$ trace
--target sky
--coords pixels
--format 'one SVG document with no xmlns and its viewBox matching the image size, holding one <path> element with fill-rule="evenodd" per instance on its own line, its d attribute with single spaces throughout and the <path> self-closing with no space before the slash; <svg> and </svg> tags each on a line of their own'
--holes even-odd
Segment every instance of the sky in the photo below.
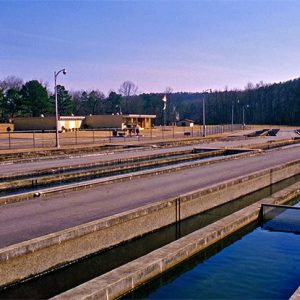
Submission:
<svg viewBox="0 0 300 300">
<path fill-rule="evenodd" d="M 129 80 L 135 83 L 139 88 L 139 92 L 163 92 L 168 86 L 175 92 L 194 92 L 209 89 L 218 90 L 244 88 L 248 82 L 257 83 L 261 81 L 266 83 L 281 82 L 300 77 L 300 1 L 296 0 L 202 0 L 118 0 L 103 1 L 99 0 L 74 1 L 44 0 L 0 0 L 0 80 L 13 75 L 21 78 L 25 81 L 36 79 L 48 83 L 50 90 L 54 84 L 54 71 L 67 68 L 67 75 L 59 74 L 58 83 L 73 91 L 98 89 L 106 94 L 111 90 L 118 90 L 122 82 Z"/>
</svg>

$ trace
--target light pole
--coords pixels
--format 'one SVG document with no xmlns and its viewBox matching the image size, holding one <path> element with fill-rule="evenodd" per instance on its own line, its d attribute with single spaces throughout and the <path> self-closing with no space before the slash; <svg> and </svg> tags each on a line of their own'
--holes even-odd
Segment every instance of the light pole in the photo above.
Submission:
<svg viewBox="0 0 300 300">
<path fill-rule="evenodd" d="M 203 117 L 202 115 L 203 123 L 203 137 L 206 137 L 206 125 L 205 120 L 206 122 L 205 117 L 205 98 L 204 93 L 209 92 L 211 93 L 213 91 L 210 89 L 206 89 L 208 90 L 204 90 L 203 93 L 203 111 L 202 109 Z"/>
<path fill-rule="evenodd" d="M 231 117 L 231 131 L 233 131 L 234 116 L 234 101 L 232 101 Z M 239 103 L 239 99 L 237 99 L 237 105 Z"/>
<path fill-rule="evenodd" d="M 247 103 L 247 105 L 242 107 L 242 111 L 243 123 L 243 130 L 245 127 L 245 107 L 246 109 L 250 107 L 249 106 Z"/>
<path fill-rule="evenodd" d="M 56 130 L 56 147 L 60 147 L 59 140 L 58 120 L 58 107 L 57 90 L 57 77 L 62 71 L 65 76 L 66 74 L 66 68 L 62 69 L 57 72 L 55 70 L 54 74 L 55 90 L 55 112 Z"/>
</svg>

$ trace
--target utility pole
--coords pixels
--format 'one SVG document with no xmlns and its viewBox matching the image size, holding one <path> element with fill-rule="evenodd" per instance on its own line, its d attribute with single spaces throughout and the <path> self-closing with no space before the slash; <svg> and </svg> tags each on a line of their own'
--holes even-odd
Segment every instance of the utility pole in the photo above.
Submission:
<svg viewBox="0 0 300 300">
<path fill-rule="evenodd" d="M 202 137 L 206 137 L 206 121 L 205 116 L 206 118 L 205 105 L 205 98 L 204 93 L 209 92 L 211 93 L 213 91 L 210 89 L 206 89 L 208 90 L 204 90 L 203 93 L 203 98 L 202 105 L 203 103 L 202 112 L 203 128 L 202 134 L 204 136 Z"/>
<path fill-rule="evenodd" d="M 58 103 L 57 86 L 57 77 L 62 71 L 65 76 L 66 74 L 66 70 L 65 68 L 58 71 L 59 72 L 54 72 L 54 76 L 55 90 L 55 113 L 56 131 L 56 147 L 58 148 L 60 147 L 59 138 L 58 120 Z"/>
</svg>

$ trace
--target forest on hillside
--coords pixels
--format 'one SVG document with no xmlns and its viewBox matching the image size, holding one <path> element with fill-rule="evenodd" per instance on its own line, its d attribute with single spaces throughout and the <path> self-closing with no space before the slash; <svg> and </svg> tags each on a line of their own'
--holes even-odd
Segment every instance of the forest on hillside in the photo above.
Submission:
<svg viewBox="0 0 300 300">
<path fill-rule="evenodd" d="M 191 93 L 173 93 L 171 88 L 167 88 L 164 93 L 138 93 L 138 87 L 130 81 L 123 82 L 118 91 L 110 91 L 107 96 L 99 90 L 85 91 L 68 91 L 62 85 L 57 85 L 59 115 L 121 114 L 156 114 L 155 126 L 162 124 L 164 115 L 162 98 L 166 93 L 167 103 L 165 112 L 167 124 L 171 124 L 178 120 L 190 119 L 198 123 L 202 123 L 203 100 L 205 100 L 206 124 L 230 124 L 234 115 L 234 123 L 243 123 L 243 116 L 246 124 L 300 125 L 300 78 L 285 82 L 270 84 L 259 83 L 255 85 L 250 83 L 242 90 L 231 90 Z M 45 84 L 36 80 L 32 80 L 24 83 L 22 79 L 12 76 L 0 80 L 0 122 L 7 122 L 15 117 L 49 115 L 54 115 L 54 97 Z"/>
</svg>

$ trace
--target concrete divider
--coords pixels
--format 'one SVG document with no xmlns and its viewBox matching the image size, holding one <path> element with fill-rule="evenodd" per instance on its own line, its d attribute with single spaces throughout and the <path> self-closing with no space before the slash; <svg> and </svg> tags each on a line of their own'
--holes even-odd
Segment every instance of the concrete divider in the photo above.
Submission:
<svg viewBox="0 0 300 300">
<path fill-rule="evenodd" d="M 54 233 L 0 249 L 0 286 L 8 284 L 45 271 L 60 265 L 65 264 L 92 253 L 115 245 L 171 224 L 175 222 L 237 198 L 279 181 L 300 173 L 300 159 L 274 168 L 253 173 L 247 176 L 241 177 L 174 198 L 165 200 L 126 212 Z"/>
<path fill-rule="evenodd" d="M 300 183 L 296 184 L 277 193 L 228 216 L 218 221 L 192 233 L 163 247 L 118 268 L 52 298 L 56 300 L 69 299 L 114 299 L 124 294 L 162 273 L 195 254 L 245 226 L 258 219 L 260 212 L 261 203 L 276 204 L 282 204 L 300 194 Z M 295 296 L 299 295 L 299 291 Z"/>
<path fill-rule="evenodd" d="M 298 139 L 292 138 L 288 140 L 271 140 L 263 144 L 253 144 L 249 146 L 249 148 L 256 149 L 266 150 L 271 149 L 277 148 L 290 145 L 299 144 L 300 142 L 300 140 Z"/>
<path fill-rule="evenodd" d="M 217 163 L 221 161 L 224 161 L 252 156 L 261 153 L 258 151 L 249 150 L 241 153 L 219 158 L 217 157 L 213 159 L 202 161 L 201 160 L 193 162 L 193 165 L 189 162 L 182 162 L 174 165 L 161 167 L 159 168 L 149 169 L 117 175 L 102 178 L 98 178 L 79 182 L 71 183 L 59 186 L 56 186 L 48 188 L 42 188 L 37 190 L 0 197 L 0 205 L 5 205 L 11 203 L 23 201 L 34 198 L 38 195 L 39 197 L 51 194 L 75 190 L 80 190 L 84 188 L 94 187 L 98 185 L 110 183 L 114 183 L 129 180 L 133 178 L 139 178 L 168 173 L 191 168 Z M 224 150 L 226 151 L 235 151 L 234 149 Z M 35 184 L 28 181 L 33 185 Z M 219 151 L 223 151 L 223 150 L 216 150 Z"/>
<path fill-rule="evenodd" d="M 133 171 L 131 170 L 141 170 L 153 167 L 158 167 L 165 164 L 176 163 L 193 160 L 206 158 L 207 157 L 223 155 L 227 150 L 214 150 L 201 153 L 195 153 L 191 150 L 185 151 L 166 153 L 159 155 L 151 155 L 126 159 L 122 159 L 109 161 L 87 165 L 82 165 L 82 167 L 76 166 L 62 167 L 57 169 L 48 169 L 48 171 L 42 170 L 47 174 L 42 176 L 42 172 L 37 172 L 34 174 L 26 174 L 26 177 L 17 179 L 6 177 L 0 184 L 0 191 L 8 189 L 12 189 L 28 187 L 36 187 L 48 184 L 52 184 L 58 182 L 70 182 L 91 177 L 95 178 L 99 177 L 110 176 L 120 173 L 128 173 Z"/>
<path fill-rule="evenodd" d="M 67 165 L 59 167 L 54 167 L 33 171 L 28 174 L 28 171 L 23 171 L 21 170 L 12 174 L 0 174 L 0 179 L 6 180 L 9 179 L 18 179 L 24 177 L 40 176 L 58 174 L 68 171 L 76 171 L 80 170 L 84 168 L 105 167 L 116 165 L 122 163 L 131 163 L 135 162 L 151 160 L 161 158 L 168 156 L 182 155 L 187 154 L 191 154 L 193 150 L 176 150 L 178 151 L 173 151 L 155 154 L 143 155 L 135 156 L 127 158 L 116 159 L 112 159 L 103 161 L 99 161 L 91 163 L 86 163 Z M 211 151 L 215 151 L 217 149 L 211 149 Z"/>
</svg>

